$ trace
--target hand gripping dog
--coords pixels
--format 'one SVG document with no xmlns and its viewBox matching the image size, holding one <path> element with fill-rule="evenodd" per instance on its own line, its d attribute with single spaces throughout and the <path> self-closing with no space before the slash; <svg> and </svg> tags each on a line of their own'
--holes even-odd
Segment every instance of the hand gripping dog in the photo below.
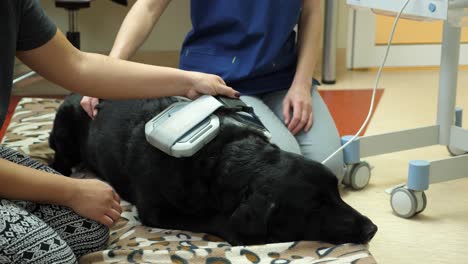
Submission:
<svg viewBox="0 0 468 264">
<path fill-rule="evenodd" d="M 145 124 L 145 135 L 148 142 L 155 147 L 171 156 L 178 157 L 188 157 L 194 154 L 215 137 L 218 133 L 220 125 L 220 119 L 215 113 L 218 109 L 222 109 L 237 113 L 236 125 L 245 125 L 252 126 L 260 130 L 269 138 L 271 137 L 268 131 L 263 125 L 254 113 L 252 108 L 244 104 L 241 100 L 222 97 L 214 97 L 209 95 L 205 95 L 193 101 L 182 101 L 173 104 Z"/>
</svg>

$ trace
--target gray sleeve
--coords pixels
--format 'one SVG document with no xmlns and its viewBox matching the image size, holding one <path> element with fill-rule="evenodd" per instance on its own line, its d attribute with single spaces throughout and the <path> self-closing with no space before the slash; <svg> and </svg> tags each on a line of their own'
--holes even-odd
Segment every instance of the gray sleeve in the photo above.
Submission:
<svg viewBox="0 0 468 264">
<path fill-rule="evenodd" d="M 30 50 L 39 47 L 43 45 L 53 38 L 57 30 L 55 25 L 46 15 L 40 5 L 38 0 L 17 0 L 22 2 L 20 7 L 19 28 L 17 41 L 17 45 L 16 49 L 19 51 Z"/>
</svg>

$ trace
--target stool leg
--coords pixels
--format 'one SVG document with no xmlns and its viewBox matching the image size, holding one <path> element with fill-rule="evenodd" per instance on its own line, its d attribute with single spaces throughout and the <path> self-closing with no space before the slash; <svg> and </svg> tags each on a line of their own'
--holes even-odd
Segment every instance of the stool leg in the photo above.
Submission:
<svg viewBox="0 0 468 264">
<path fill-rule="evenodd" d="M 79 10 L 69 10 L 69 30 L 66 35 L 67 38 L 71 43 L 74 46 L 78 49 L 80 49 L 80 33 L 77 28 L 77 17 L 78 13 L 76 12 Z"/>
</svg>

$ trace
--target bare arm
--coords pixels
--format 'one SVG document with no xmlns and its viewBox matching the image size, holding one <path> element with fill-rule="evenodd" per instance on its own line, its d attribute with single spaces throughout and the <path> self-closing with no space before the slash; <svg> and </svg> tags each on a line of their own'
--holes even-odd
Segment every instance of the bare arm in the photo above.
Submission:
<svg viewBox="0 0 468 264">
<path fill-rule="evenodd" d="M 127 60 L 130 59 L 141 46 L 148 37 L 153 28 L 168 5 L 171 0 L 138 0 L 133 6 L 122 23 L 111 52 L 109 56 L 116 58 Z"/>
<path fill-rule="evenodd" d="M 110 186 L 98 180 L 87 180 L 75 179 L 45 172 L 19 165 L 0 158 L 0 197 L 10 199 L 33 201 L 35 202 L 60 205 L 69 207 L 82 216 L 98 221 L 103 224 L 110 226 L 114 221 L 118 219 L 122 210 L 119 204 L 120 199 Z"/>
<path fill-rule="evenodd" d="M 26 200 L 45 203 L 65 205 L 67 200 L 69 200 L 72 192 L 73 184 L 73 180 L 70 178 L 52 174 L 25 167 L 2 159 L 0 159 L 0 197 L 11 199 L 15 199 Z"/>
<path fill-rule="evenodd" d="M 295 76 L 292 84 L 283 102 L 283 114 L 285 122 L 292 133 L 296 134 L 303 129 L 307 132 L 311 128 L 313 121 L 313 117 L 311 95 L 312 80 L 320 48 L 321 38 L 322 19 L 321 10 L 321 0 L 303 0 L 301 16 L 298 25 L 298 61 Z"/>
<path fill-rule="evenodd" d="M 307 84 L 309 88 L 312 84 L 312 80 L 320 49 L 322 26 L 321 0 L 303 0 L 303 6 L 301 16 L 298 27 L 298 48 L 299 52 L 298 57 L 298 63 L 294 81 L 295 82 Z"/>
<path fill-rule="evenodd" d="M 181 70 L 172 68 L 147 65 L 114 59 L 101 55 L 81 52 L 72 46 L 59 30 L 51 41 L 40 47 L 29 51 L 18 52 L 17 56 L 27 65 L 47 79 L 60 85 L 71 91 L 86 95 L 107 99 L 140 98 L 149 98 L 179 95 L 194 98 L 202 94 L 220 94 L 237 98 L 236 91 L 226 86 L 223 80 L 219 76 Z"/>
<path fill-rule="evenodd" d="M 112 49 L 109 55 L 111 57 L 125 60 L 129 60 L 141 46 L 147 38 L 162 14 L 169 4 L 170 0 L 137 0 L 125 18 L 118 33 Z M 81 105 L 86 113 L 92 118 L 95 118 L 98 112 L 96 107 L 99 102 L 99 98 L 84 96 L 81 101 Z"/>
</svg>

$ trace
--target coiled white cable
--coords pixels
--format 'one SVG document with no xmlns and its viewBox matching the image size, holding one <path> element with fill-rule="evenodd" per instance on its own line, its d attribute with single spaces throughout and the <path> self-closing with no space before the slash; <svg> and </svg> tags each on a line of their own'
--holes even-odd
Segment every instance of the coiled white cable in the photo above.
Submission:
<svg viewBox="0 0 468 264">
<path fill-rule="evenodd" d="M 412 0 L 407 0 L 402 7 L 395 19 L 390 36 L 387 46 L 383 61 L 379 68 L 374 86 L 372 95 L 371 102 L 368 114 L 364 122 L 361 127 L 358 131 L 348 142 L 343 145 L 324 160 L 322 162 L 323 165 L 327 162 L 356 139 L 369 122 L 374 107 L 375 97 L 382 70 L 385 64 L 391 45 L 394 33 L 399 19 L 404 10 L 408 4 Z"/>
</svg>

